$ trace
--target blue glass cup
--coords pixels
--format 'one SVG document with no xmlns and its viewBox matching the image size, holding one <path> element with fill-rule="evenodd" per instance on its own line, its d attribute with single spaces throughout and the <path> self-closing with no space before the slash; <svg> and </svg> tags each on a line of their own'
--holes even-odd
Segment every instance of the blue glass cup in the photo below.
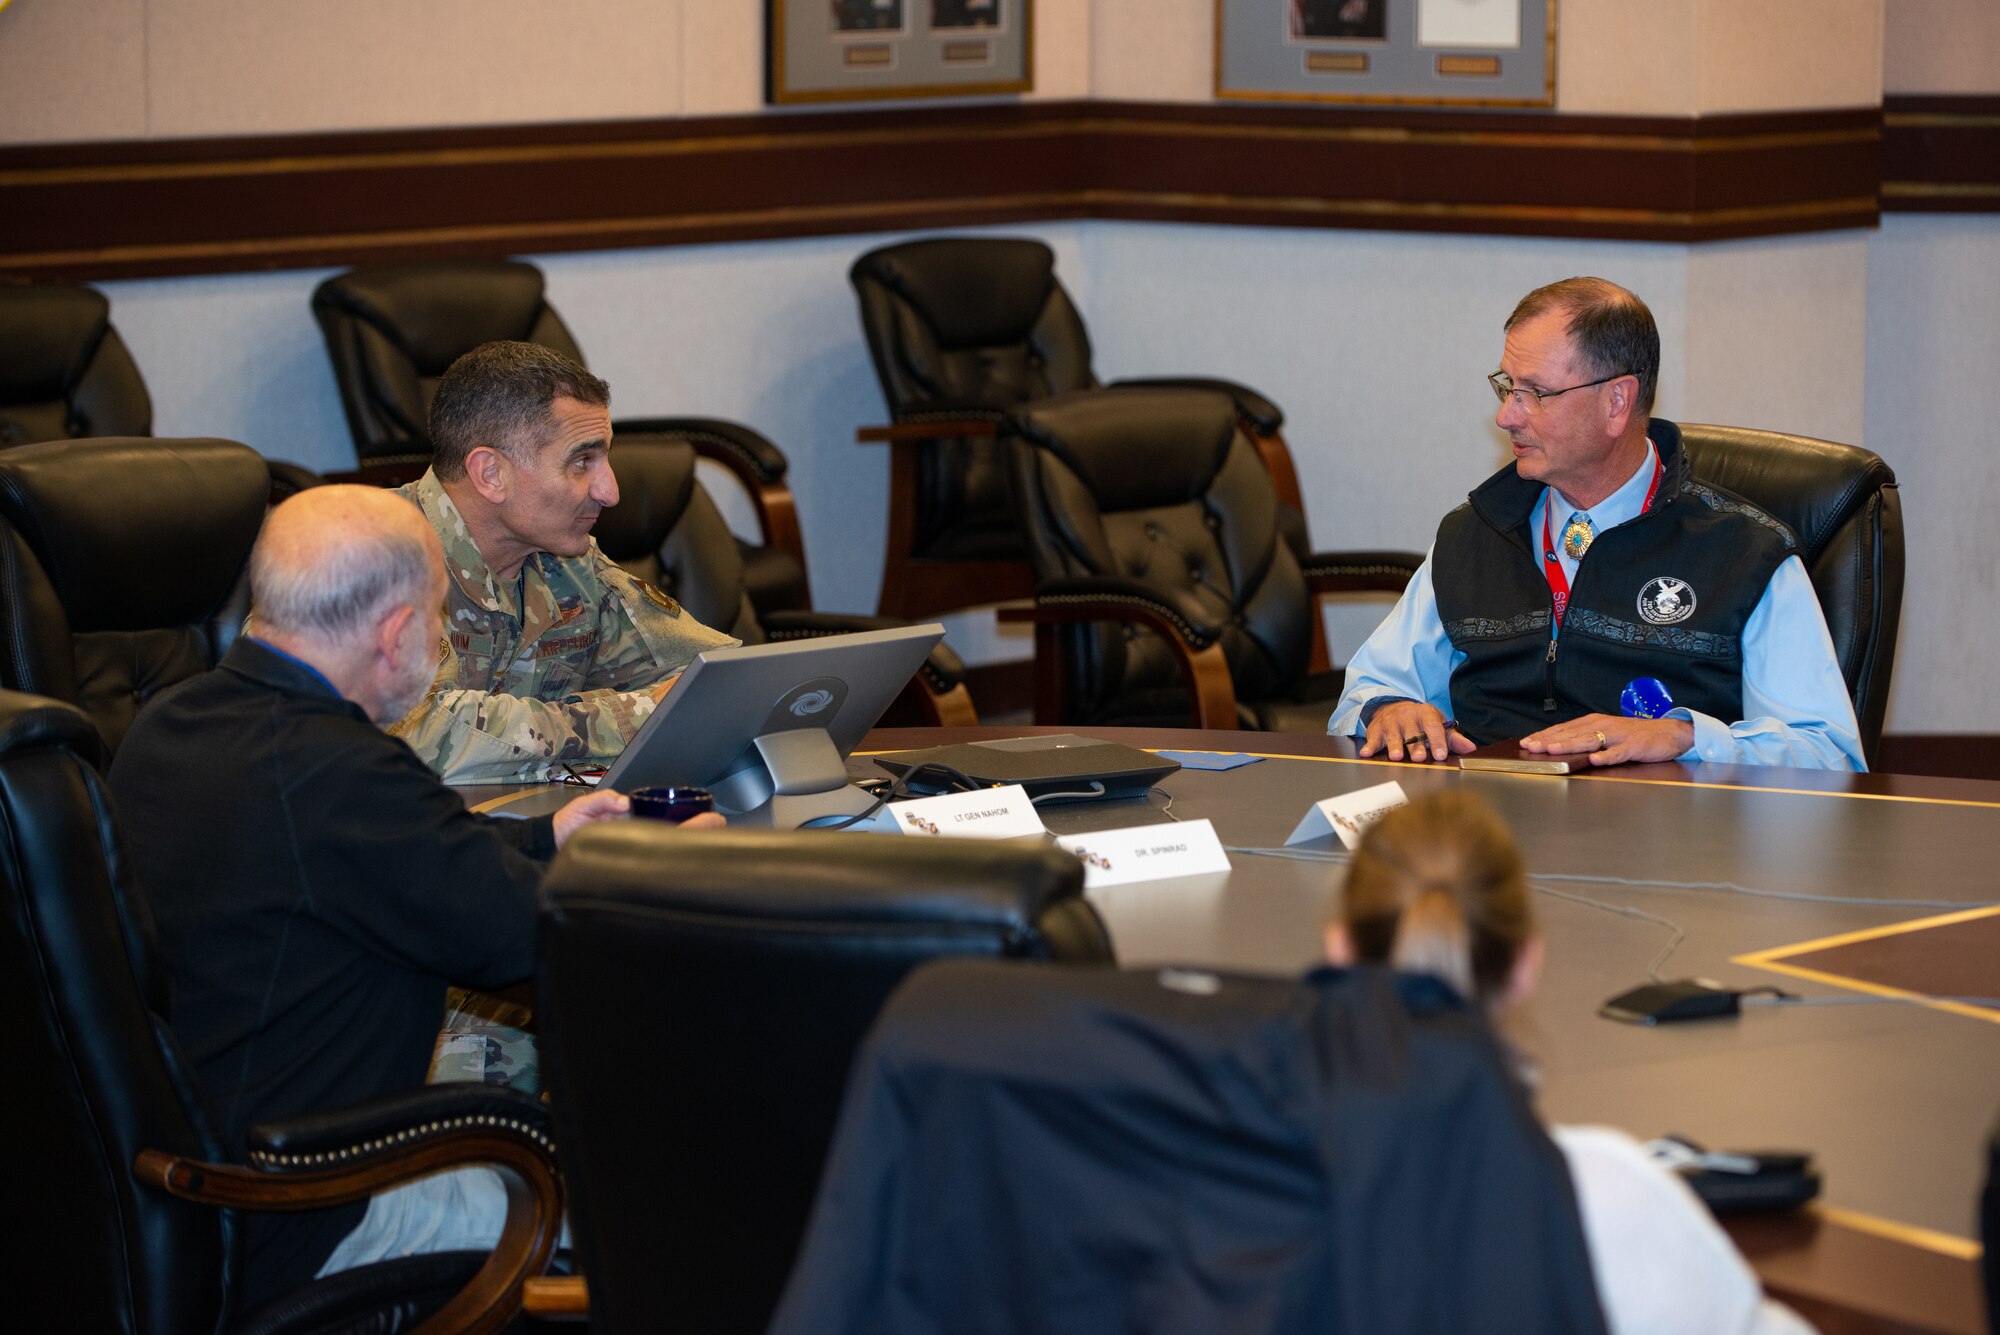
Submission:
<svg viewBox="0 0 2000 1335">
<path fill-rule="evenodd" d="M 711 791 L 699 787 L 677 786 L 641 788 L 628 794 L 632 816 L 664 821 L 676 824 L 713 809 L 714 801 Z"/>
</svg>

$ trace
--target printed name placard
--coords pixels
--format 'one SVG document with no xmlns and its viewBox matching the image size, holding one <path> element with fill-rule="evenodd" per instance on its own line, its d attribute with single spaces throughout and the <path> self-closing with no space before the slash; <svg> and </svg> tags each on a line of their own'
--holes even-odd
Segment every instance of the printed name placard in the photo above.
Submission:
<svg viewBox="0 0 2000 1335">
<path fill-rule="evenodd" d="M 1348 850 L 1356 848 L 1367 828 L 1394 807 L 1407 804 L 1408 798 L 1397 782 L 1392 781 L 1320 801 L 1311 808 L 1285 842 L 1289 846 L 1333 833 Z"/>
<path fill-rule="evenodd" d="M 1044 835 L 1046 829 L 1022 786 L 1008 785 L 889 804 L 886 812 L 903 834 L 939 837 L 972 838 L 1008 838 Z"/>
<path fill-rule="evenodd" d="M 1202 819 L 1108 830 L 1057 838 L 1058 845 L 1080 858 L 1085 865 L 1085 889 L 1231 870 L 1231 865 L 1209 820 Z"/>
</svg>

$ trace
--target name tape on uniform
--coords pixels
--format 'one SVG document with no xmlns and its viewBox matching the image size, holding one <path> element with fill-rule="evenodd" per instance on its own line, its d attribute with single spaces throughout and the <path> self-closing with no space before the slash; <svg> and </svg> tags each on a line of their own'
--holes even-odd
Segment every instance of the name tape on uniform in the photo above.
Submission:
<svg viewBox="0 0 2000 1335">
<path fill-rule="evenodd" d="M 1209 819 L 1121 828 L 1057 838 L 1058 845 L 1080 858 L 1085 865 L 1085 889 L 1231 870 L 1231 865 Z"/>
<path fill-rule="evenodd" d="M 1021 785 L 1007 785 L 889 804 L 887 811 L 900 833 L 940 837 L 995 839 L 1045 835 L 1046 828 Z"/>
<path fill-rule="evenodd" d="M 1407 804 L 1408 798 L 1397 782 L 1391 781 L 1320 801 L 1313 806 L 1286 840 L 1287 847 L 1334 833 L 1349 850 L 1356 848 L 1367 828 L 1393 808 Z"/>
</svg>

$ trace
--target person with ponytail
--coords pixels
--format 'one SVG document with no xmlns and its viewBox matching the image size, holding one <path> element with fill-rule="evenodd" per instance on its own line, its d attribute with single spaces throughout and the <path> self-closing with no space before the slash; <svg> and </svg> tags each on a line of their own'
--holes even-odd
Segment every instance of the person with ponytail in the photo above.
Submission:
<svg viewBox="0 0 2000 1335">
<path fill-rule="evenodd" d="M 1455 788 L 1397 807 L 1369 829 L 1353 858 L 1339 912 L 1327 928 L 1327 954 L 1335 965 L 1367 963 L 1434 975 L 1486 1010 L 1497 1025 L 1532 995 L 1544 961 L 1524 865 L 1509 829 L 1484 801 Z M 1809 1335 L 1813 1328 L 1789 1309 L 1764 1297 L 1754 1274 L 1693 1192 L 1625 1133 L 1607 1128 L 1553 1126 L 1549 1133 L 1565 1156 L 1578 1199 L 1598 1292 L 1612 1335 Z"/>
</svg>

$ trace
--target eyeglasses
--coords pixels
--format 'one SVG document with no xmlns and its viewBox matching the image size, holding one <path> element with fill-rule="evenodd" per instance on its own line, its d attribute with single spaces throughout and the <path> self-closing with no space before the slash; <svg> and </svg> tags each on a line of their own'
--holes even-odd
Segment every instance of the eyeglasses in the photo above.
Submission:
<svg viewBox="0 0 2000 1335">
<path fill-rule="evenodd" d="M 1555 390 L 1542 390 L 1514 385 L 1509 376 L 1503 371 L 1497 371 L 1486 377 L 1497 398 L 1503 405 L 1512 397 L 1518 396 L 1518 400 L 1529 413 L 1539 413 L 1544 400 L 1580 389 L 1602 385 L 1632 373 L 1621 372 L 1592 381 Z"/>
</svg>

